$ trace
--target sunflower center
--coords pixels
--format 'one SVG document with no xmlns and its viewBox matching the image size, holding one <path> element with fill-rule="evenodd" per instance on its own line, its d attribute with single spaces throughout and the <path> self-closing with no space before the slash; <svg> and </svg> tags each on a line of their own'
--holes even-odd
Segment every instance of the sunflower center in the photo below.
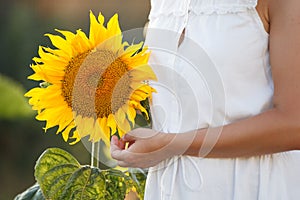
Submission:
<svg viewBox="0 0 300 200">
<path fill-rule="evenodd" d="M 83 53 L 75 57 L 71 60 L 66 68 L 65 75 L 62 82 L 62 94 L 69 107 L 79 115 L 86 117 L 100 118 L 107 117 L 112 113 L 115 114 L 128 100 L 132 92 L 130 85 L 131 82 L 127 64 L 113 52 L 108 50 L 96 49 L 97 50 Z"/>
</svg>

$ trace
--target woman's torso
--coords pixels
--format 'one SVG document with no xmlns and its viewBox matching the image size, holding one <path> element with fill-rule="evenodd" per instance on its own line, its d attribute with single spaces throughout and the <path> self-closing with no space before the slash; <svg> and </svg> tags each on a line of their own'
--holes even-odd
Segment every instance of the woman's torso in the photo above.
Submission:
<svg viewBox="0 0 300 200">
<path fill-rule="evenodd" d="M 154 129 L 174 133 L 178 133 L 195 129 L 220 126 L 259 114 L 272 107 L 273 84 L 272 80 L 268 46 L 269 36 L 265 29 L 256 9 L 257 0 L 151 0 L 152 8 L 149 16 L 150 20 L 146 42 L 152 52 L 150 63 L 158 77 L 158 83 L 151 83 L 158 91 L 153 97 L 152 112 Z M 300 158 L 299 151 L 262 156 L 247 158 L 221 159 L 207 159 L 184 156 L 174 157 L 165 161 L 154 167 L 150 168 L 146 188 L 145 199 L 166 199 L 179 200 L 183 199 L 244 200 L 260 199 L 265 200 L 273 200 L 298 199 L 300 195 L 294 188 L 300 180 Z M 185 37 L 183 41 L 179 46 L 179 38 L 185 28 Z"/>
<path fill-rule="evenodd" d="M 273 84 L 271 74 L 271 68 L 269 62 L 268 41 L 269 37 L 255 8 L 257 3 L 255 0 L 184 0 L 178 1 L 166 0 L 160 1 L 152 0 L 152 9 L 149 16 L 150 21 L 149 25 L 150 33 L 146 41 L 152 51 L 153 56 L 150 62 L 157 73 L 159 81 L 162 85 L 155 87 L 162 91 L 154 95 L 154 108 L 152 112 L 154 119 L 154 128 L 170 132 L 182 132 L 191 129 L 223 125 L 258 114 L 272 107 Z M 179 45 L 179 37 L 184 29 L 185 35 L 183 42 Z M 160 117 L 163 109 L 164 120 Z M 154 39 L 156 44 L 151 45 Z M 156 116 L 159 120 L 155 122 Z"/>
</svg>

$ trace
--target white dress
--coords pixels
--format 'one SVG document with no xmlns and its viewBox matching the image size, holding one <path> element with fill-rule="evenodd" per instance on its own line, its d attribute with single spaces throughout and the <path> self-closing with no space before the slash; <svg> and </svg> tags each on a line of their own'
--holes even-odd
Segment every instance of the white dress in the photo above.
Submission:
<svg viewBox="0 0 300 200">
<path fill-rule="evenodd" d="M 273 84 L 269 59 L 268 45 L 269 35 L 265 31 L 262 23 L 256 10 L 257 0 L 151 0 L 152 8 L 149 17 L 149 23 L 146 42 L 152 53 L 149 63 L 153 68 L 158 78 L 158 82 L 151 83 L 158 91 L 153 97 L 152 107 L 153 127 L 154 129 L 172 133 L 179 133 L 195 129 L 220 126 L 234 122 L 260 113 L 272 107 Z M 145 200 L 242 200 L 300 200 L 300 189 L 298 189 L 300 182 L 300 152 L 294 151 L 276 154 L 246 158 L 218 159 L 208 159 L 184 156 L 170 158 L 149 169 L 145 195 Z M 206 143 L 206 149 L 202 149 L 203 153 L 215 143 L 218 135 L 211 134 Z M 182 43 L 179 42 L 180 35 L 185 29 L 185 37 Z"/>
</svg>

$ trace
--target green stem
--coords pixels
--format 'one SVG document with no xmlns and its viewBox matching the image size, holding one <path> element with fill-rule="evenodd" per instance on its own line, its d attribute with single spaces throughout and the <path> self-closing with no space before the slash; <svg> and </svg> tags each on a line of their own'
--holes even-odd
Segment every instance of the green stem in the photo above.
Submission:
<svg viewBox="0 0 300 200">
<path fill-rule="evenodd" d="M 96 147 L 97 147 L 96 150 L 96 160 L 97 162 L 96 167 L 99 168 L 100 156 L 100 150 L 101 140 L 97 142 Z"/>
<path fill-rule="evenodd" d="M 94 167 L 94 160 L 95 148 L 95 144 L 96 143 L 92 142 L 91 149 L 91 166 Z"/>
</svg>

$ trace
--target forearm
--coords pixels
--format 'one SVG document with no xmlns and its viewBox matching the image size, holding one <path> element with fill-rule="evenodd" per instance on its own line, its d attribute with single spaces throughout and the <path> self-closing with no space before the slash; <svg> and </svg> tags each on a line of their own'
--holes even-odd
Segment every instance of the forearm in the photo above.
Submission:
<svg viewBox="0 0 300 200">
<path fill-rule="evenodd" d="M 220 127 L 208 129 L 192 131 L 179 135 L 177 140 L 182 147 L 182 148 L 186 148 L 184 155 L 213 157 L 216 158 L 241 157 L 254 156 L 256 155 L 267 154 L 291 150 L 299 149 L 300 131 L 298 120 L 277 110 L 273 109 L 253 117 Z M 185 139 L 188 137 L 195 138 L 192 140 Z"/>
</svg>

